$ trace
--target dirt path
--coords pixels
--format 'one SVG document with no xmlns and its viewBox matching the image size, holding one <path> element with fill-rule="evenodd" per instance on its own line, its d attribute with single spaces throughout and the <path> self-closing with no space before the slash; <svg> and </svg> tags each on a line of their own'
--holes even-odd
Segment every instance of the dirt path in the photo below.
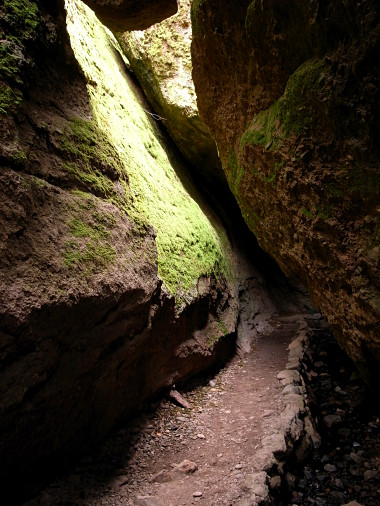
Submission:
<svg viewBox="0 0 380 506">
<path fill-rule="evenodd" d="M 250 471 L 253 455 L 263 437 L 271 433 L 271 424 L 277 417 L 282 408 L 280 397 L 282 387 L 276 378 L 277 373 L 284 368 L 287 356 L 286 348 L 296 326 L 294 318 L 272 320 L 273 333 L 256 341 L 252 353 L 244 358 L 235 357 L 226 367 L 191 390 L 182 394 L 191 405 L 191 409 L 184 409 L 165 399 L 154 409 L 135 420 L 107 442 L 97 453 L 84 459 L 71 474 L 50 485 L 27 505 L 82 505 L 171 506 L 202 504 L 209 506 L 218 505 L 249 505 L 245 482 Z M 191 462 L 182 465 L 187 469 L 174 467 L 186 460 Z"/>
</svg>

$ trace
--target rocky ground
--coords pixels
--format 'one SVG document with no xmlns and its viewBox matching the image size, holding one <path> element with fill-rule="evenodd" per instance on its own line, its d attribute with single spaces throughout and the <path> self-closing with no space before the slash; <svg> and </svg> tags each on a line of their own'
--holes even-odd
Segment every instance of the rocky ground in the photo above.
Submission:
<svg viewBox="0 0 380 506">
<path fill-rule="evenodd" d="M 263 437 L 272 433 L 272 425 L 277 419 L 282 408 L 281 395 L 282 387 L 276 377 L 277 373 L 284 368 L 287 356 L 286 347 L 297 323 L 296 321 L 272 321 L 273 329 L 272 335 L 255 343 L 252 354 L 244 358 L 235 357 L 231 363 L 214 375 L 204 379 L 197 385 L 190 385 L 188 391 L 181 391 L 184 401 L 189 403 L 189 408 L 184 408 L 165 398 L 122 429 L 98 451 L 82 460 L 72 472 L 49 486 L 37 497 L 27 502 L 28 506 L 43 505 L 122 505 L 169 506 L 188 505 L 200 503 L 205 505 L 250 504 L 248 499 L 252 494 L 250 476 L 253 455 Z"/>
<path fill-rule="evenodd" d="M 148 407 L 146 411 L 123 427 L 100 448 L 80 461 L 75 469 L 48 486 L 36 497 L 28 501 L 24 506 L 61 505 L 185 506 L 198 504 L 208 506 L 250 506 L 259 504 L 257 484 L 251 477 L 264 439 L 274 433 L 284 407 L 284 389 L 276 377 L 279 371 L 283 370 L 288 356 L 287 346 L 299 324 L 296 317 L 272 319 L 272 333 L 257 340 L 250 355 L 241 358 L 237 356 L 224 368 L 214 374 L 196 381 L 182 389 L 178 387 L 175 395 L 181 404 L 168 395 Z M 267 482 L 274 504 L 283 506 L 292 504 L 320 506 L 333 505 L 374 506 L 380 503 L 380 418 L 375 396 L 369 392 L 355 374 L 351 363 L 339 349 L 324 324 L 317 318 L 313 329 L 308 331 L 309 344 L 300 368 L 308 384 L 308 404 L 323 442 L 302 465 L 293 461 L 288 449 L 282 477 L 271 475 Z M 262 504 L 270 504 L 268 496 Z"/>
<path fill-rule="evenodd" d="M 309 395 L 310 406 L 317 422 L 319 431 L 322 437 L 322 446 L 314 454 L 306 465 L 296 473 L 296 487 L 289 501 L 293 504 L 322 506 L 326 505 L 359 504 L 367 506 L 375 506 L 380 504 L 380 413 L 378 396 L 368 390 L 358 377 L 351 362 L 339 348 L 328 331 L 323 329 L 315 332 L 310 351 L 313 362 L 309 362 Z"/>
</svg>

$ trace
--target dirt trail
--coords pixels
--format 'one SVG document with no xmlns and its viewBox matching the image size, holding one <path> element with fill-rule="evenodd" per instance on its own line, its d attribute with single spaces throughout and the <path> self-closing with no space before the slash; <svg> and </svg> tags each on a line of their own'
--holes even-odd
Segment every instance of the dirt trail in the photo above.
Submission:
<svg viewBox="0 0 380 506">
<path fill-rule="evenodd" d="M 74 471 L 48 487 L 36 498 L 26 503 L 30 505 L 82 505 L 171 506 L 202 504 L 209 506 L 218 505 L 238 505 L 249 504 L 245 481 L 250 472 L 253 455 L 263 437 L 271 433 L 271 427 L 282 408 L 280 399 L 282 387 L 276 378 L 277 373 L 284 368 L 287 357 L 286 347 L 297 326 L 297 317 L 276 318 L 271 323 L 272 333 L 258 339 L 249 355 L 243 358 L 236 357 L 213 377 L 208 377 L 203 383 L 182 394 L 191 404 L 191 409 L 185 409 L 175 405 L 168 400 L 164 400 L 154 409 L 135 420 L 106 442 L 97 453 L 82 460 Z M 193 467 L 194 473 L 173 467 L 188 459 L 187 469 Z"/>
</svg>

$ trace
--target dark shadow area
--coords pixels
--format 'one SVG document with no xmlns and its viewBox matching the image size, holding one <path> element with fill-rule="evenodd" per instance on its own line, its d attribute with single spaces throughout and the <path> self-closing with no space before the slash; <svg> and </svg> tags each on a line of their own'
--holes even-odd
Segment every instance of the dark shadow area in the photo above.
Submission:
<svg viewBox="0 0 380 506">
<path fill-rule="evenodd" d="M 309 333 L 311 355 L 309 358 L 307 387 L 310 408 L 322 441 L 321 446 L 313 451 L 302 464 L 292 461 L 288 461 L 287 472 L 289 476 L 288 485 L 293 483 L 289 491 L 284 491 L 283 504 L 326 506 L 338 506 L 352 501 L 369 506 L 377 506 L 379 502 L 380 474 L 378 469 L 380 450 L 380 410 L 379 399 L 368 388 L 358 374 L 353 363 L 339 347 L 327 327 L 312 329 Z"/>
</svg>

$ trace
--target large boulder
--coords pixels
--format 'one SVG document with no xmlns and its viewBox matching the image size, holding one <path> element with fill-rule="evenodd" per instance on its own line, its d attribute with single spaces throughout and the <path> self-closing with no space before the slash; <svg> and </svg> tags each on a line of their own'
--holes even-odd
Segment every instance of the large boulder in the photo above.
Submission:
<svg viewBox="0 0 380 506">
<path fill-rule="evenodd" d="M 11 1 L 1 5 L 0 130 L 1 145 L 0 206 L 0 471 L 3 499 L 10 490 L 16 503 L 19 494 L 93 443 L 103 437 L 119 420 L 135 413 L 153 394 L 226 359 L 233 351 L 238 308 L 233 274 L 234 264 L 230 243 L 221 223 L 193 186 L 182 163 L 152 119 L 138 89 L 126 71 L 116 40 L 101 24 L 90 9 L 77 0 L 66 1 L 67 17 L 62 2 Z"/>
<path fill-rule="evenodd" d="M 380 128 L 380 69 L 378 57 L 380 50 L 379 4 L 375 0 L 338 2 L 256 0 L 231 3 L 226 0 L 194 0 L 192 4 L 193 41 L 192 45 L 193 75 L 200 113 L 216 140 L 224 171 L 245 219 L 261 245 L 278 263 L 286 274 L 299 277 L 308 289 L 315 303 L 326 316 L 339 343 L 353 359 L 365 378 L 377 388 L 380 384 L 380 251 L 379 242 L 380 220 L 380 146 L 378 139 Z"/>
<path fill-rule="evenodd" d="M 113 31 L 136 30 L 142 30 L 171 16 L 177 12 L 177 4 L 176 0 L 85 0 L 86 4 L 93 9 L 96 14 L 103 24 Z"/>
</svg>

